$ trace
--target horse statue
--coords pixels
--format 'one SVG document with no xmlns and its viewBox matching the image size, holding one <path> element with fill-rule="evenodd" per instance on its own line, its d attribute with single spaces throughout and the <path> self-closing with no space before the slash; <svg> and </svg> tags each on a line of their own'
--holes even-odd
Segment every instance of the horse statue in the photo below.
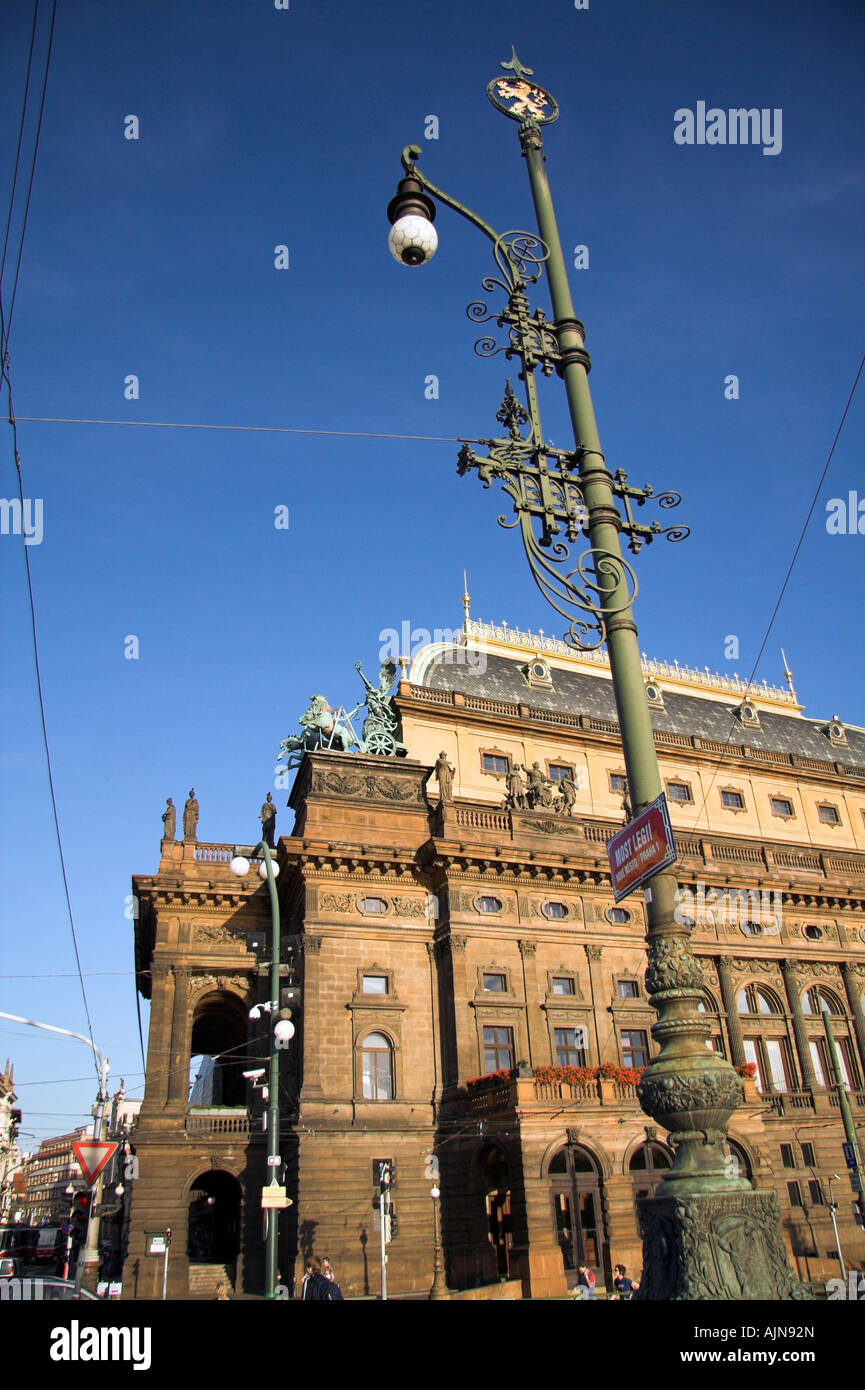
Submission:
<svg viewBox="0 0 865 1390">
<path fill-rule="evenodd" d="M 308 709 L 298 719 L 303 731 L 300 736 L 288 736 L 280 743 L 277 761 L 288 755 L 286 770 L 299 766 L 304 752 L 326 749 L 347 752 L 353 747 L 359 747 L 359 743 L 348 722 L 343 723 L 322 694 L 311 696 Z"/>
</svg>

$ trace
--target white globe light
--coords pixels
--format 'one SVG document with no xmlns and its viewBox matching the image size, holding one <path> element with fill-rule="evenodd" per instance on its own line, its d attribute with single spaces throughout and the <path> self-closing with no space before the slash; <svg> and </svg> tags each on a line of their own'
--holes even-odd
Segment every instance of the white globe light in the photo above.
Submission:
<svg viewBox="0 0 865 1390">
<path fill-rule="evenodd" d="M 236 856 L 231 861 L 229 867 L 232 874 L 239 877 L 244 877 L 249 873 L 250 865 L 249 860 L 242 856 Z"/>
<path fill-rule="evenodd" d="M 266 862 L 262 860 L 258 871 L 260 877 L 264 880 L 268 878 Z M 278 877 L 279 871 L 279 866 L 277 862 L 272 860 L 272 866 L 274 878 Z"/>
<path fill-rule="evenodd" d="M 401 264 L 412 267 L 426 263 L 434 257 L 438 244 L 438 238 L 433 224 L 427 219 L 414 214 L 410 214 L 399 219 L 392 225 L 388 238 L 388 246 L 395 259 Z"/>
<path fill-rule="evenodd" d="M 430 1195 L 434 1200 L 440 1198 L 440 1189 L 437 1187 L 433 1187 L 431 1190 Z"/>
<path fill-rule="evenodd" d="M 291 1020 L 277 1020 L 277 1022 L 274 1027 L 274 1034 L 277 1040 L 281 1042 L 286 1042 L 291 1040 L 295 1033 L 295 1028 Z"/>
</svg>

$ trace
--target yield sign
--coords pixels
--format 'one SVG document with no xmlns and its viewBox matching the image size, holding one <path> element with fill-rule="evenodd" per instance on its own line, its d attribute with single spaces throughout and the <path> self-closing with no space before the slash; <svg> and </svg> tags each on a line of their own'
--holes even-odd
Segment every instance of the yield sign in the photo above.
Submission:
<svg viewBox="0 0 865 1390">
<path fill-rule="evenodd" d="M 84 1177 L 88 1185 L 92 1186 L 118 1147 L 118 1143 L 114 1142 L 95 1140 L 73 1142 L 72 1147 Z"/>
</svg>

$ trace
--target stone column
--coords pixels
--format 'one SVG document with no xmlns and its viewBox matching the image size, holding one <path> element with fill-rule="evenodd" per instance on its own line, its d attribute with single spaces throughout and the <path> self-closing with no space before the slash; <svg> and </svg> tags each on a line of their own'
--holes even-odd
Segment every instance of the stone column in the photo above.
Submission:
<svg viewBox="0 0 865 1390">
<path fill-rule="evenodd" d="M 590 988 L 590 998 L 592 1006 L 592 1019 L 594 1030 L 594 1048 L 596 1055 L 596 1061 L 593 1065 L 600 1065 L 604 1060 L 599 1028 L 599 1010 L 603 1005 L 598 992 L 599 982 L 596 977 L 596 968 L 600 963 L 602 954 L 600 946 L 587 944 L 584 948 L 587 956 Z M 610 1057 L 605 1060 L 614 1060 Z"/>
<path fill-rule="evenodd" d="M 717 957 L 716 962 L 720 989 L 723 1005 L 727 1018 L 727 1028 L 730 1046 L 731 1060 L 734 1066 L 745 1066 L 746 1060 L 741 1024 L 736 1001 L 736 990 L 732 979 L 729 962 L 723 957 Z"/>
<path fill-rule="evenodd" d="M 161 1111 L 167 1101 L 170 1068 L 171 1024 L 174 996 L 174 975 L 168 966 L 157 966 L 152 969 L 152 997 L 148 1037 L 146 1083 L 141 1115 L 142 1120 L 146 1120 L 149 1114 Z"/>
<path fill-rule="evenodd" d="M 841 968 L 848 1005 L 853 1022 L 858 1050 L 860 1079 L 865 1083 L 865 1016 L 863 1012 L 862 997 L 865 990 L 865 966 L 848 961 L 843 961 Z"/>
<path fill-rule="evenodd" d="M 304 966 L 303 991 L 303 1014 L 304 1018 L 303 1039 L 303 1070 L 302 1095 L 308 1098 L 316 1098 L 324 1095 L 321 1077 L 321 1052 L 318 1033 L 324 1022 L 321 1005 L 321 974 L 320 957 L 322 938 L 304 933 L 301 938 Z"/>
<path fill-rule="evenodd" d="M 445 940 L 449 950 L 451 978 L 453 987 L 455 1044 L 456 1056 L 452 1060 L 456 1068 L 456 1073 L 448 1078 L 449 1083 L 467 1079 L 483 1070 L 482 1060 L 478 1059 L 477 1026 L 473 1008 L 468 1007 L 468 1001 L 474 1000 L 475 984 L 469 981 L 465 954 L 468 937 L 451 932 Z"/>
<path fill-rule="evenodd" d="M 189 991 L 190 969 L 184 966 L 173 966 L 174 994 L 171 1031 L 170 1071 L 167 1093 L 167 1106 L 180 1106 L 186 1110 L 189 1093 L 189 1065 L 191 1049 L 191 1024 Z"/>
<path fill-rule="evenodd" d="M 536 959 L 536 942 L 522 939 L 518 943 L 522 960 L 526 1014 L 526 1030 L 528 1046 L 528 1062 L 530 1066 L 542 1064 L 548 1061 L 548 1044 L 545 1044 L 541 1030 L 542 1024 L 537 978 Z"/>
<path fill-rule="evenodd" d="M 800 1002 L 801 981 L 796 964 L 784 958 L 781 966 L 787 998 L 792 1020 L 802 1079 L 803 1088 L 815 1091 L 818 1085 L 811 1057 L 806 1025 Z"/>
<path fill-rule="evenodd" d="M 431 940 L 426 942 L 430 976 L 430 1026 L 431 1030 L 434 1074 L 433 1100 L 436 1105 L 440 1101 L 443 1089 L 443 1061 L 442 1052 L 443 1046 L 440 1028 L 438 954 L 435 942 Z"/>
</svg>

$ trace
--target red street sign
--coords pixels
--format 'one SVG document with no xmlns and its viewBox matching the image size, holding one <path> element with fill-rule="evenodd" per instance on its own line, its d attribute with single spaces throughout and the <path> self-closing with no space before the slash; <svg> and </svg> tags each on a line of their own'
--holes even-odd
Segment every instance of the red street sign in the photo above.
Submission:
<svg viewBox="0 0 865 1390">
<path fill-rule="evenodd" d="M 617 903 L 662 869 L 676 861 L 677 856 L 664 793 L 606 843 L 611 872 L 614 899 Z"/>
<path fill-rule="evenodd" d="M 96 1140 L 74 1141 L 72 1147 L 84 1177 L 88 1185 L 92 1186 L 118 1147 L 118 1143 L 114 1142 Z"/>
</svg>

